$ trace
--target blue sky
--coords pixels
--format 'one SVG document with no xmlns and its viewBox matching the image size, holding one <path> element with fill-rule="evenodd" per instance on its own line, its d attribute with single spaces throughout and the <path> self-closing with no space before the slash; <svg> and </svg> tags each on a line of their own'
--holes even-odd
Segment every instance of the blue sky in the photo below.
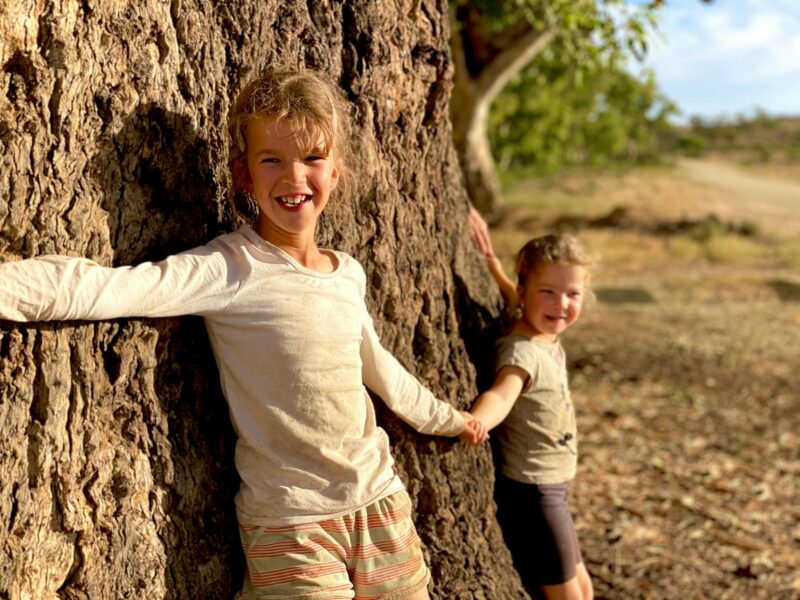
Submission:
<svg viewBox="0 0 800 600">
<path fill-rule="evenodd" d="M 800 0 L 716 0 L 708 5 L 696 0 L 667 0 L 660 11 L 659 25 L 660 35 L 652 40 L 646 64 L 654 69 L 661 90 L 681 107 L 684 114 L 680 121 L 694 115 L 706 117 L 734 117 L 740 114 L 752 115 L 757 106 L 771 114 L 800 115 Z"/>
</svg>

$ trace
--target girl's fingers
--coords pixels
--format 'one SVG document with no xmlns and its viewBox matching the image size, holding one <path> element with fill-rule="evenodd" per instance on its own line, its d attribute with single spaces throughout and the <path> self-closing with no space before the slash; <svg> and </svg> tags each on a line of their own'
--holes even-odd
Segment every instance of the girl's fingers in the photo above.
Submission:
<svg viewBox="0 0 800 600">
<path fill-rule="evenodd" d="M 471 234 L 478 248 L 484 255 L 491 256 L 493 251 L 487 225 L 479 213 L 474 207 L 470 207 L 468 218 Z"/>
</svg>

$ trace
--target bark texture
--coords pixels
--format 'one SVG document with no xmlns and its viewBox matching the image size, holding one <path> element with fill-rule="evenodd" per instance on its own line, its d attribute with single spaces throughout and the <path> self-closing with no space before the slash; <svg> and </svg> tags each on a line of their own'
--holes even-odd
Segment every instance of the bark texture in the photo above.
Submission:
<svg viewBox="0 0 800 600">
<path fill-rule="evenodd" d="M 402 1 L 148 0 L 132 3 L 109 0 L 6 0 L 0 8 L 0 260 L 9 260 L 51 253 L 87 256 L 109 266 L 156 259 L 203 242 L 231 227 L 225 206 L 226 173 L 223 128 L 228 102 L 250 71 L 278 62 L 321 69 L 338 78 L 353 104 L 355 125 L 364 142 L 357 180 L 349 196 L 326 209 L 319 242 L 354 254 L 365 266 L 369 280 L 369 303 L 384 344 L 440 396 L 463 408 L 476 394 L 476 368 L 488 353 L 480 334 L 498 299 L 468 237 L 467 204 L 447 118 L 452 71 L 448 49 L 447 3 L 443 0 Z M 202 322 L 195 318 L 0 326 L 0 599 L 231 598 L 241 584 L 242 564 L 232 499 L 239 481 L 233 467 L 233 435 Z M 523 595 L 493 516 L 491 456 L 487 448 L 471 448 L 443 439 L 417 435 L 375 402 L 393 441 L 397 467 L 417 504 L 416 521 L 434 576 L 433 598 L 513 598 Z"/>
</svg>

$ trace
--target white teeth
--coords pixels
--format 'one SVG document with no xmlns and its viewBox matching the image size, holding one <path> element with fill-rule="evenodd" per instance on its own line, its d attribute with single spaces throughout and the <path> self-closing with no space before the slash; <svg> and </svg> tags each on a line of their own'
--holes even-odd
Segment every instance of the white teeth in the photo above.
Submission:
<svg viewBox="0 0 800 600">
<path fill-rule="evenodd" d="M 283 196 L 276 198 L 281 202 L 288 206 L 292 207 L 296 207 L 306 201 L 310 199 L 310 196 L 302 195 L 298 195 L 296 196 Z"/>
</svg>

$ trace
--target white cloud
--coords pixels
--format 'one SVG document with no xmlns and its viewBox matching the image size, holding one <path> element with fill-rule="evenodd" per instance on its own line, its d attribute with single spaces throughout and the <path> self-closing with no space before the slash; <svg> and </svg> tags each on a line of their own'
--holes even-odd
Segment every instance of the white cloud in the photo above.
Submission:
<svg viewBox="0 0 800 600">
<path fill-rule="evenodd" d="M 778 0 L 741 0 L 717 1 L 707 6 L 696 0 L 674 0 L 663 7 L 659 27 L 665 38 L 653 41 L 647 64 L 655 70 L 661 89 L 688 113 L 710 116 L 721 113 L 733 114 L 759 106 L 771 112 L 800 114 L 800 44 L 800 3 Z"/>
</svg>

